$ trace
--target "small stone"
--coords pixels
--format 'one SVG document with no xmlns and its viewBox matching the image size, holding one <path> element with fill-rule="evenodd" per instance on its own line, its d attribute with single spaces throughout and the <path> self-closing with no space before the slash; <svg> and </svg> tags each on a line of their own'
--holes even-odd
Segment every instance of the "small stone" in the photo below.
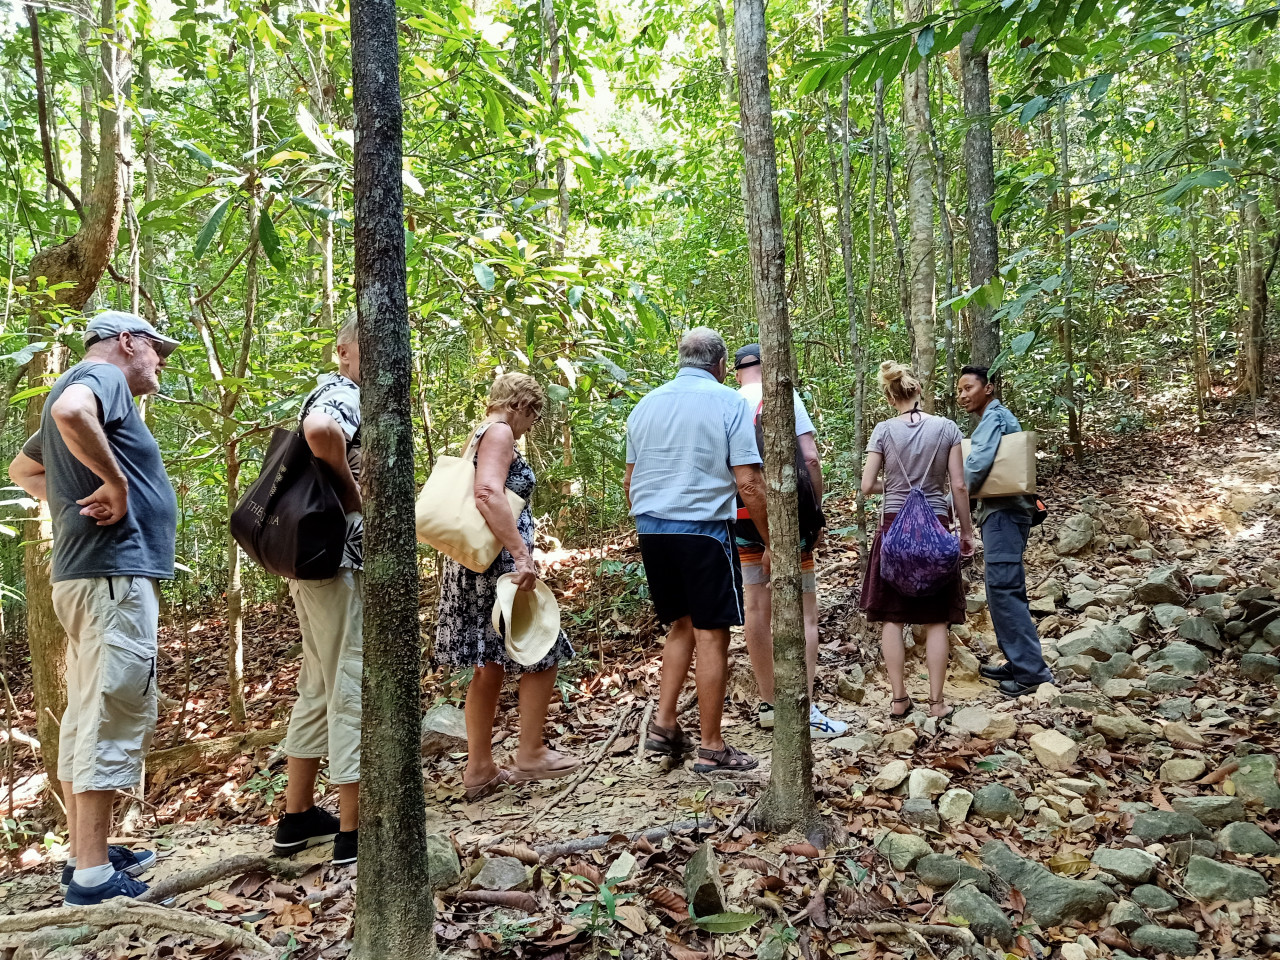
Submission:
<svg viewBox="0 0 1280 960">
<path fill-rule="evenodd" d="M 1204 736 L 1194 729 L 1181 722 L 1172 722 L 1165 725 L 1161 731 L 1163 738 L 1172 743 L 1180 742 L 1184 744 L 1188 743 L 1198 746 L 1204 746 L 1207 742 Z"/>
<path fill-rule="evenodd" d="M 1245 813 L 1243 804 L 1239 798 L 1223 796 L 1176 797 L 1170 802 L 1175 812 L 1191 815 L 1208 827 L 1215 828 L 1244 819 Z"/>
<path fill-rule="evenodd" d="M 1178 635 L 1200 646 L 1215 650 L 1221 650 L 1223 647 L 1218 628 L 1209 618 L 1201 616 L 1185 620 L 1178 628 Z"/>
<path fill-rule="evenodd" d="M 718 862 L 711 842 L 707 841 L 701 845 L 689 859 L 684 872 L 684 884 L 688 902 L 696 916 L 708 916 L 725 912 L 725 892 L 720 878 Z"/>
<path fill-rule="evenodd" d="M 1194 685 L 1193 681 L 1187 678 L 1166 673 L 1157 673 L 1147 677 L 1145 681 L 1146 688 L 1151 692 L 1157 694 L 1177 693 L 1190 688 Z"/>
<path fill-rule="evenodd" d="M 1135 695 L 1135 691 L 1143 689 L 1138 681 L 1116 678 L 1105 680 L 1099 687 L 1100 692 L 1110 699 L 1123 701 L 1129 699 Z"/>
<path fill-rule="evenodd" d="M 1050 730 L 1035 735 L 1030 740 L 1030 745 L 1041 766 L 1048 770 L 1055 771 L 1066 770 L 1075 763 L 1079 756 L 1080 749 L 1077 743 L 1059 732 Z"/>
<path fill-rule="evenodd" d="M 1267 811 L 1280 809 L 1280 787 L 1277 783 L 1276 770 L 1276 757 L 1271 755 L 1251 754 L 1240 758 L 1240 768 L 1231 775 L 1231 779 L 1235 786 L 1237 795 L 1246 805 L 1257 804 Z"/>
<path fill-rule="evenodd" d="M 929 768 L 918 768 L 910 773 L 908 784 L 908 796 L 913 799 L 930 799 L 944 792 L 950 783 L 950 777 L 940 771 Z"/>
<path fill-rule="evenodd" d="M 974 815 L 999 822 L 1011 818 L 1016 821 L 1021 819 L 1025 812 L 1023 806 L 1014 793 L 1007 787 L 997 784 L 990 784 L 981 788 L 973 795 L 972 810 Z"/>
<path fill-rule="evenodd" d="M 1156 605 L 1151 612 L 1161 630 L 1168 630 L 1180 625 L 1188 618 L 1189 614 L 1185 608 L 1176 604 L 1166 603 Z"/>
<path fill-rule="evenodd" d="M 970 791 L 960 788 L 953 788 L 948 790 L 938 799 L 938 811 L 941 818 L 952 825 L 964 822 L 967 817 L 975 796 Z"/>
<path fill-rule="evenodd" d="M 448 835 L 441 833 L 429 833 L 426 837 L 426 846 L 429 882 L 433 890 L 443 889 L 451 886 L 460 879 L 462 872 L 460 861 L 456 850 Z"/>
<path fill-rule="evenodd" d="M 1094 684 L 1100 687 L 1105 681 L 1118 678 L 1136 679 L 1142 676 L 1142 669 L 1127 652 L 1117 652 L 1105 661 L 1097 662 L 1090 667 L 1090 677 Z"/>
<path fill-rule="evenodd" d="M 1177 957 L 1190 957 L 1198 953 L 1200 945 L 1199 935 L 1195 931 L 1186 929 L 1174 929 L 1151 924 L 1137 928 L 1130 936 L 1130 941 L 1135 947 Z"/>
<path fill-rule="evenodd" d="M 1090 880 L 1077 880 L 1056 876 L 1042 866 L 1018 856 L 1002 841 L 990 841 L 982 847 L 980 853 L 983 863 L 1009 885 L 1018 889 L 1025 899 L 1031 918 L 1044 927 L 1097 919 L 1117 897 L 1103 883 Z"/>
<path fill-rule="evenodd" d="M 421 754 L 425 757 L 436 757 L 467 749 L 466 725 L 465 716 L 462 710 L 450 704 L 441 704 L 426 711 L 421 722 Z"/>
<path fill-rule="evenodd" d="M 1054 665 L 1055 672 L 1059 674 L 1068 673 L 1081 677 L 1089 677 L 1092 667 L 1096 665 L 1098 661 L 1086 656 L 1069 656 L 1059 658 Z"/>
<path fill-rule="evenodd" d="M 1104 872 L 1110 874 L 1128 885 L 1143 884 L 1151 878 L 1158 863 L 1159 859 L 1143 850 L 1132 848 L 1117 849 L 1099 848 L 1093 855 L 1092 862 Z"/>
<path fill-rule="evenodd" d="M 1223 848 L 1231 853 L 1255 856 L 1272 856 L 1280 851 L 1280 845 L 1255 824 L 1246 822 L 1230 823 L 1219 832 L 1218 841 Z"/>
<path fill-rule="evenodd" d="M 925 798 L 913 798 L 905 801 L 900 814 L 902 820 L 906 823 L 919 828 L 936 828 L 940 823 L 940 818 L 930 799 Z"/>
<path fill-rule="evenodd" d="M 1150 923 L 1149 917 L 1137 904 L 1131 901 L 1121 901 L 1113 905 L 1109 918 L 1109 924 L 1123 931 L 1129 932 L 1139 927 Z"/>
<path fill-rule="evenodd" d="M 1202 901 L 1224 900 L 1234 902 L 1265 896 L 1270 892 L 1270 883 L 1259 873 L 1251 869 L 1219 862 L 1202 856 L 1191 856 L 1183 885 L 1188 893 Z"/>
<path fill-rule="evenodd" d="M 1135 888 L 1130 894 L 1134 901 L 1146 910 L 1155 913 L 1165 913 L 1178 907 L 1178 899 L 1158 886 L 1147 884 Z"/>
<path fill-rule="evenodd" d="M 906 871 L 921 858 L 933 852 L 928 843 L 920 837 L 913 834 L 905 834 L 887 830 L 876 839 L 874 845 L 889 861 L 895 870 Z"/>
<path fill-rule="evenodd" d="M 862 703 L 865 698 L 865 688 L 854 682 L 852 678 L 842 673 L 837 677 L 836 693 L 840 698 L 853 703 Z"/>
<path fill-rule="evenodd" d="M 1222 575 L 1198 574 L 1191 577 L 1191 584 L 1194 589 L 1199 592 L 1211 592 L 1219 591 L 1226 585 L 1228 578 Z"/>
<path fill-rule="evenodd" d="M 1207 768 L 1205 762 L 1197 759 L 1175 758 L 1161 764 L 1159 777 L 1161 781 L 1169 783 L 1182 783 L 1197 780 L 1205 774 Z"/>
<path fill-rule="evenodd" d="M 902 727 L 885 735 L 881 742 L 881 746 L 885 751 L 893 753 L 905 753 L 913 750 L 918 738 L 916 731 L 911 727 Z"/>
<path fill-rule="evenodd" d="M 508 891 L 521 889 L 527 885 L 528 873 L 526 866 L 515 857 L 502 857 L 484 858 L 482 866 L 472 882 L 472 887 L 493 891 Z"/>
<path fill-rule="evenodd" d="M 1146 580 L 1135 589 L 1135 597 L 1140 603 L 1154 604 L 1167 603 L 1180 604 L 1185 602 L 1190 583 L 1178 566 L 1167 566 L 1154 569 L 1148 575 Z"/>
<path fill-rule="evenodd" d="M 1241 659 L 1239 667 L 1240 676 L 1261 683 L 1271 682 L 1280 672 L 1280 659 L 1270 655 L 1246 654 Z"/>
<path fill-rule="evenodd" d="M 908 763 L 902 760 L 898 759 L 891 761 L 883 767 L 870 782 L 870 788 L 880 791 L 887 791 L 896 788 L 907 778 L 909 771 Z"/>
<path fill-rule="evenodd" d="M 1099 530 L 1097 522 L 1087 513 L 1080 513 L 1065 519 L 1059 527 L 1055 549 L 1057 553 L 1064 556 L 1078 554 L 1088 547 Z"/>
<path fill-rule="evenodd" d="M 1056 612 L 1056 601 L 1051 597 L 1037 597 L 1029 601 L 1029 609 L 1032 614 L 1041 615 L 1050 615 Z"/>
<path fill-rule="evenodd" d="M 993 938 L 1006 948 L 1013 946 L 1014 931 L 1010 920 L 993 900 L 974 886 L 962 885 L 953 888 L 944 899 L 944 906 L 948 913 L 964 918 L 973 934 L 981 940 Z"/>
<path fill-rule="evenodd" d="M 1096 603 L 1096 593 L 1089 590 L 1078 590 L 1069 595 L 1066 602 L 1067 607 L 1073 611 L 1079 612 Z"/>
<path fill-rule="evenodd" d="M 1208 670 L 1210 663 L 1204 653 L 1192 645 L 1182 641 L 1174 641 L 1155 654 L 1148 660 L 1146 665 L 1149 669 L 1173 673 L 1184 676 L 1198 675 Z"/>
<path fill-rule="evenodd" d="M 1143 611 L 1126 616 L 1119 621 L 1119 625 L 1128 630 L 1135 635 L 1145 635 L 1149 627 L 1149 615 Z"/>
<path fill-rule="evenodd" d="M 1017 721 L 1012 715 L 978 706 L 970 706 L 958 710 L 951 718 L 952 729 L 970 734 L 985 740 L 1002 740 L 1011 738 L 1017 733 Z"/>
<path fill-rule="evenodd" d="M 1178 839 L 1187 838 L 1208 839 L 1210 835 L 1208 830 L 1201 822 L 1190 815 L 1161 810 L 1152 810 L 1136 815 L 1130 832 L 1147 843 L 1173 838 Z"/>
<path fill-rule="evenodd" d="M 922 882 L 936 889 L 946 889 L 961 881 L 971 881 L 985 893 L 989 893 L 991 889 L 990 877 L 985 871 L 975 868 L 953 856 L 942 854 L 930 854 L 919 859 L 913 867 L 915 874 Z"/>
<path fill-rule="evenodd" d="M 1100 715 L 1094 716 L 1091 722 L 1092 729 L 1110 740 L 1142 742 L 1149 742 L 1155 738 L 1154 732 L 1150 726 L 1131 714 L 1122 714 L 1114 716 Z"/>
</svg>

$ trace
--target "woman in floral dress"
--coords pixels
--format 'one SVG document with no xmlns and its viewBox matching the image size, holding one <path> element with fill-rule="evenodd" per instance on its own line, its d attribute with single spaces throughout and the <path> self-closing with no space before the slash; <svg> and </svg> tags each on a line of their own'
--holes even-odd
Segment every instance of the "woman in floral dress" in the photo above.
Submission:
<svg viewBox="0 0 1280 960">
<path fill-rule="evenodd" d="M 491 388 L 487 412 L 471 446 L 476 467 L 475 496 L 477 507 L 504 548 L 488 569 L 479 574 L 446 557 L 442 576 L 435 651 L 438 659 L 456 668 L 475 668 L 465 704 L 469 756 L 463 780 L 469 800 L 485 795 L 505 783 L 558 778 L 574 772 L 582 761 L 548 749 L 543 738 L 548 706 L 553 695 L 558 664 L 574 654 L 563 630 L 545 658 L 530 666 L 519 665 L 507 656 L 504 639 L 492 628 L 491 617 L 500 575 L 515 572 L 519 590 L 532 590 L 539 572 L 532 557 L 535 529 L 530 503 L 535 485 L 535 474 L 514 443 L 540 418 L 544 402 L 543 390 L 532 377 L 517 372 L 500 375 Z M 519 742 L 511 770 L 498 766 L 492 755 L 493 729 L 500 691 L 507 673 L 519 675 Z M 513 516 L 504 488 L 512 490 L 527 502 L 518 517 Z"/>
</svg>

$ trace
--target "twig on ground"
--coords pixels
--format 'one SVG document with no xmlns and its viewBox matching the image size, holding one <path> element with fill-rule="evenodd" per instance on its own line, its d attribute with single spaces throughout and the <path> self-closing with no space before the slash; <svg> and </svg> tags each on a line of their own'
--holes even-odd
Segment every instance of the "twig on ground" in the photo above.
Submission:
<svg viewBox="0 0 1280 960">
<path fill-rule="evenodd" d="M 619 834 L 611 833 L 540 846 L 534 849 L 546 863 L 563 856 L 573 855 L 603 848 L 615 839 Z M 698 821 L 680 821 L 670 825 L 646 829 L 627 836 L 631 843 L 643 838 L 651 842 L 663 839 L 672 834 L 700 828 Z"/>
<path fill-rule="evenodd" d="M 972 932 L 964 927 L 941 925 L 894 922 L 859 923 L 856 928 L 866 936 L 911 936 L 934 937 L 968 945 L 974 944 L 976 940 Z"/>
<path fill-rule="evenodd" d="M 733 831 L 740 827 L 757 804 L 764 792 L 760 791 L 738 812 L 728 826 L 725 835 L 731 839 Z"/>
<path fill-rule="evenodd" d="M 274 745 L 284 738 L 287 728 L 284 724 L 264 730 L 256 730 L 208 740 L 191 742 L 175 747 L 151 751 L 146 759 L 148 769 L 153 775 L 163 769 L 167 769 L 194 761 L 207 762 L 226 759 L 245 753 L 249 753 L 260 747 Z"/>
<path fill-rule="evenodd" d="M 638 739 L 634 763 L 641 764 L 645 759 L 645 743 L 647 732 L 655 707 L 655 701 L 650 699 L 645 706 L 638 729 Z"/>
<path fill-rule="evenodd" d="M 157 882 L 138 898 L 138 902 L 151 903 L 161 902 L 176 896 L 211 885 L 228 877 L 259 871 L 267 873 L 276 878 L 295 879 L 316 865 L 309 861 L 294 861 L 258 854 L 240 854 L 180 873 Z"/>
<path fill-rule="evenodd" d="M 252 933 L 206 917 L 135 900 L 117 899 L 102 904 L 86 906 L 63 906 L 4 917 L 0 917 L 0 935 L 38 933 L 38 937 L 22 939 L 29 940 L 58 939 L 56 928 L 72 926 L 82 928 L 105 928 L 127 924 L 176 933 L 212 938 L 238 949 L 272 957 L 275 953 L 269 944 Z"/>
</svg>

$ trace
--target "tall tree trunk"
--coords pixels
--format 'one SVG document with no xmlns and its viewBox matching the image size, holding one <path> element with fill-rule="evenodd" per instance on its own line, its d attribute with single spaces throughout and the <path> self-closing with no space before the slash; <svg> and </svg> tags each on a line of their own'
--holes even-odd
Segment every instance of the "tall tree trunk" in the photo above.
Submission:
<svg viewBox="0 0 1280 960">
<path fill-rule="evenodd" d="M 1074 316 L 1074 278 L 1073 245 L 1070 238 L 1074 229 L 1067 117 L 1067 103 L 1060 104 L 1058 115 L 1060 146 L 1061 205 L 1063 219 L 1063 316 L 1060 326 L 1064 365 L 1063 396 L 1068 410 L 1068 437 L 1077 463 L 1083 463 L 1084 455 L 1081 435 L 1080 408 L 1075 389 Z"/>
<path fill-rule="evenodd" d="M 907 271 L 910 288 L 910 326 L 913 344 L 912 365 L 922 385 L 922 404 L 930 412 L 934 409 L 936 348 L 935 333 L 935 255 L 933 166 L 929 135 L 930 117 L 928 59 L 922 58 L 916 69 L 907 71 L 904 78 L 904 110 L 906 125 L 906 150 L 908 209 L 910 232 Z M 912 23 L 925 16 L 925 0 L 906 0 L 904 18 Z"/>
<path fill-rule="evenodd" d="M 852 216 L 851 126 L 849 109 L 850 81 L 847 72 L 842 80 L 841 97 L 841 171 L 843 188 L 841 192 L 841 244 L 850 342 L 854 372 L 854 427 L 855 473 L 860 476 L 864 464 L 866 441 L 866 359 L 860 328 L 864 320 L 869 330 L 871 315 L 871 294 L 875 268 L 875 217 L 876 173 L 879 151 L 878 130 L 874 129 L 879 118 L 873 118 L 872 152 L 869 181 L 867 290 L 862 318 L 858 317 L 853 267 Z M 860 557 L 864 562 L 868 554 L 868 533 L 865 522 L 865 497 L 859 485 L 855 491 L 855 525 Z M 842 34 L 848 37 L 850 28 L 849 0 L 842 0 Z M 868 28 L 874 30 L 874 0 L 868 0 L 867 9 Z"/>
<path fill-rule="evenodd" d="M 420 665 L 421 629 L 418 618 L 419 587 L 414 518 L 414 452 L 410 395 L 411 361 L 407 298 L 401 165 L 403 112 L 398 81 L 397 17 L 395 0 L 353 0 L 351 7 L 352 73 L 356 133 L 354 196 L 355 285 L 359 319 L 364 437 L 365 584 L 361 804 L 362 859 L 352 954 L 353 960 L 415 960 L 434 953 L 433 906 L 427 868 L 424 793 L 420 761 Z"/>
<path fill-rule="evenodd" d="M 732 102 L 733 94 L 733 73 L 730 63 L 730 50 L 728 40 L 728 32 L 724 8 L 721 0 L 711 0 L 716 18 L 717 35 L 722 72 L 722 97 L 725 103 Z"/>
<path fill-rule="evenodd" d="M 760 807 L 760 820 L 769 830 L 821 830 L 813 788 L 804 633 L 800 589 L 800 551 L 796 478 L 791 333 L 785 294 L 785 240 L 782 228 L 768 71 L 767 34 L 763 0 L 735 0 L 735 33 L 741 123 L 744 140 L 744 187 L 749 245 L 763 360 L 765 466 L 772 562 L 772 630 L 777 691 L 773 755 L 769 784 Z"/>
<path fill-rule="evenodd" d="M 1255 185 L 1246 198 L 1243 215 L 1246 232 L 1248 309 L 1243 356 L 1241 387 L 1255 402 L 1265 394 L 1266 324 L 1268 308 L 1267 271 L 1268 250 L 1262 238 L 1265 226 Z"/>
<path fill-rule="evenodd" d="M 155 153 L 153 99 L 151 68 L 151 48 L 149 42 L 141 57 L 140 74 L 142 107 L 146 113 L 144 120 L 143 143 L 144 175 L 144 204 L 151 204 L 158 197 L 158 165 Z M 156 268 L 156 247 L 154 235 L 149 232 L 143 234 L 140 256 L 140 273 L 145 277 L 153 275 Z M 157 318 L 156 304 L 149 299 L 144 309 L 146 317 L 154 322 Z M 151 289 L 159 291 L 163 285 L 155 284 Z"/>
<path fill-rule="evenodd" d="M 80 87 L 80 106 L 79 115 L 80 127 L 79 160 L 80 196 L 87 201 L 96 181 L 97 167 L 94 149 L 94 119 L 98 113 L 95 83 L 96 77 L 87 71 Z M 78 57 L 80 64 L 92 63 L 88 43 L 93 34 L 91 16 L 77 17 L 78 45 Z M 92 2 L 86 5 L 91 14 Z"/>
<path fill-rule="evenodd" d="M 969 287 L 983 285 L 996 275 L 998 267 L 998 238 L 992 215 L 995 188 L 991 120 L 990 91 L 987 50 L 974 50 L 974 41 L 979 27 L 975 26 L 963 36 L 960 48 L 964 110 L 969 125 L 966 132 L 964 154 L 967 190 L 967 221 L 969 249 Z M 972 335 L 970 362 L 980 366 L 990 366 L 1000 352 L 1000 324 L 991 307 L 975 300 L 967 307 Z"/>
<path fill-rule="evenodd" d="M 1202 423 L 1205 418 L 1205 403 L 1213 389 L 1209 369 L 1204 318 L 1201 309 L 1202 283 L 1201 266 L 1198 247 L 1198 214 L 1195 201 L 1187 200 L 1183 206 L 1184 226 L 1190 266 L 1190 282 L 1188 300 L 1192 362 L 1196 391 L 1196 400 L 1199 419 Z M 1180 103 L 1183 125 L 1184 143 L 1191 143 L 1190 99 L 1187 80 L 1188 64 L 1183 61 L 1180 82 Z"/>
<path fill-rule="evenodd" d="M 948 172 L 945 155 L 941 149 L 934 126 L 930 119 L 930 137 L 935 168 L 940 228 L 941 226 L 944 276 L 943 283 L 943 300 L 945 304 L 955 295 L 955 247 L 947 199 Z M 957 369 L 955 345 L 954 314 L 953 308 L 947 303 L 941 310 L 944 329 L 946 360 L 946 381 L 943 406 L 950 417 L 955 415 Z"/>
<path fill-rule="evenodd" d="M 884 107 L 885 97 L 885 83 L 882 77 L 875 82 L 875 118 L 872 125 L 879 130 L 878 146 L 882 161 L 885 181 L 885 208 L 894 250 L 899 292 L 899 309 L 901 318 L 910 333 L 910 290 L 907 276 L 905 251 L 897 215 L 893 175 L 893 157 L 890 145 Z"/>
<path fill-rule="evenodd" d="M 563 38 L 557 19 L 553 0 L 541 0 L 541 15 L 546 36 L 548 52 L 548 79 L 551 92 L 550 105 L 552 117 L 559 122 L 558 110 L 561 97 L 561 45 Z M 556 158 L 555 171 L 558 200 L 559 222 L 557 231 L 556 256 L 563 257 L 566 244 L 570 212 L 570 199 L 567 181 L 567 165 L 563 155 Z"/>
</svg>

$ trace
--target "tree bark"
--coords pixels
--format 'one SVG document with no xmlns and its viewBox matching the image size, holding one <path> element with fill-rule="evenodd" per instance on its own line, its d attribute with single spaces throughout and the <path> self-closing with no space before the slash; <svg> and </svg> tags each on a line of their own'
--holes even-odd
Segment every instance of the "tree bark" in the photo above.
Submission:
<svg viewBox="0 0 1280 960">
<path fill-rule="evenodd" d="M 782 228 L 767 57 L 767 33 L 763 0 L 735 0 L 735 39 L 744 157 L 743 179 L 750 255 L 763 361 L 765 467 L 772 561 L 772 630 L 777 694 L 772 765 L 769 784 L 760 807 L 760 820 L 771 831 L 820 828 L 812 782 L 812 758 L 800 584 L 800 551 L 796 478 L 791 335 L 785 291 L 785 240 Z"/>
<path fill-rule="evenodd" d="M 854 441 L 855 471 L 859 476 L 863 468 L 866 443 L 866 360 L 860 329 L 863 320 L 869 325 L 871 318 L 871 292 L 875 269 L 875 212 L 876 172 L 879 150 L 877 131 L 873 129 L 872 148 L 869 182 L 868 222 L 868 281 L 862 318 L 858 317 L 853 269 L 852 221 L 852 178 L 850 149 L 851 127 L 849 108 L 850 82 L 847 72 L 842 80 L 841 101 L 841 172 L 843 188 L 841 192 L 841 246 L 844 272 L 851 352 L 854 369 Z M 868 557 L 868 533 L 865 522 L 865 497 L 859 485 L 855 492 L 855 522 L 860 558 Z M 850 27 L 849 0 L 842 0 L 842 34 L 848 36 Z M 868 0 L 867 16 L 868 28 L 874 30 L 874 0 Z M 873 117 L 873 128 L 877 122 Z"/>
<path fill-rule="evenodd" d="M 969 287 L 983 285 L 996 275 L 998 268 L 998 238 L 992 215 L 995 188 L 988 61 L 988 51 L 974 51 L 974 41 L 979 27 L 975 26 L 964 35 L 960 47 L 964 109 L 969 126 L 966 131 L 964 153 L 967 189 L 967 221 L 969 248 Z M 984 303 L 971 302 L 967 308 L 972 335 L 970 361 L 975 365 L 990 366 L 1000 352 L 1001 330 L 993 309 Z"/>
<path fill-rule="evenodd" d="M 153 90 L 152 86 L 150 42 L 141 57 L 140 72 L 142 107 L 149 113 L 144 122 L 143 138 L 144 184 L 144 204 L 150 204 L 158 197 L 158 163 L 155 153 L 154 136 Z M 154 274 L 156 262 L 156 246 L 153 232 L 143 233 L 140 257 L 140 272 L 144 277 Z M 147 318 L 153 322 L 158 318 L 156 304 L 148 299 L 145 308 Z M 162 292 L 163 284 L 152 288 Z"/>
<path fill-rule="evenodd" d="M 1248 307 L 1243 355 L 1241 387 L 1255 403 L 1265 392 L 1266 322 L 1268 307 L 1268 294 L 1266 282 L 1268 251 L 1262 237 L 1265 226 L 1257 193 L 1250 192 L 1245 201 L 1243 217 L 1247 233 L 1247 246 L 1248 262 L 1246 272 Z"/>
<path fill-rule="evenodd" d="M 930 116 L 928 59 L 922 58 L 916 68 L 907 72 L 904 78 L 904 109 L 906 124 L 906 149 L 908 208 L 910 228 L 907 273 L 910 290 L 910 328 L 912 332 L 912 366 L 922 385 L 922 405 L 928 412 L 934 409 L 936 348 L 935 335 L 935 290 L 936 276 L 935 255 L 933 165 L 929 138 Z M 904 18 L 914 23 L 925 16 L 925 0 L 906 0 Z"/>
<path fill-rule="evenodd" d="M 1063 313 L 1060 327 L 1064 364 L 1063 394 L 1068 413 L 1068 436 L 1077 463 L 1083 463 L 1084 454 L 1081 435 L 1080 408 L 1076 395 L 1075 382 L 1074 328 L 1073 301 L 1074 277 L 1073 246 L 1070 238 L 1074 229 L 1066 102 L 1059 107 L 1058 120 L 1060 140 L 1061 205 L 1063 216 Z"/>
<path fill-rule="evenodd" d="M 364 431 L 365 584 L 361 804 L 362 859 L 352 954 L 353 960 L 415 960 L 434 953 L 433 908 L 427 869 L 424 791 L 420 763 L 420 662 L 419 587 L 414 519 L 414 453 L 410 394 L 411 358 L 407 299 L 401 166 L 403 113 L 398 80 L 397 15 L 394 0 L 354 0 L 351 7 L 352 69 L 355 121 L 354 241 Z"/>
<path fill-rule="evenodd" d="M 929 130 L 935 170 L 939 216 L 942 238 L 943 272 L 943 300 L 946 304 L 955 294 L 955 246 L 948 205 L 948 172 L 945 156 L 940 146 L 936 131 L 931 119 Z M 951 417 L 955 415 L 957 369 L 955 343 L 954 312 L 949 303 L 941 308 L 944 330 L 946 377 L 943 407 Z"/>
</svg>

